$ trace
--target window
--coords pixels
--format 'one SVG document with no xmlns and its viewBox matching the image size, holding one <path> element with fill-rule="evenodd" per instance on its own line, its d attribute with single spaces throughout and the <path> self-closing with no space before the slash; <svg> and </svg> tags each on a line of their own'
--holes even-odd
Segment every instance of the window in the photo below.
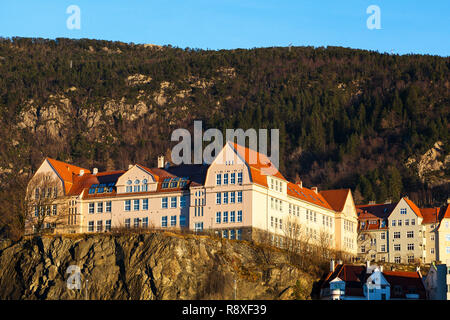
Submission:
<svg viewBox="0 0 450 320">
<path fill-rule="evenodd" d="M 435 239 L 435 238 L 434 234 L 431 234 L 430 239 L 432 241 L 436 240 Z"/>
<path fill-rule="evenodd" d="M 414 231 L 408 231 L 407 234 L 407 238 L 414 238 Z"/>
<path fill-rule="evenodd" d="M 132 186 L 126 186 L 126 191 L 127 193 L 131 193 L 132 191 Z"/>
<path fill-rule="evenodd" d="M 433 254 L 435 253 L 435 249 L 434 248 L 430 248 L 430 253 Z"/>
<path fill-rule="evenodd" d="M 89 232 L 93 232 L 94 230 L 94 221 L 89 221 L 88 224 L 88 230 Z"/>
<path fill-rule="evenodd" d="M 409 255 L 408 258 L 408 263 L 414 263 L 414 256 L 413 255 Z"/>
<path fill-rule="evenodd" d="M 411 225 L 415 225 L 415 219 L 411 219 Z"/>
<path fill-rule="evenodd" d="M 242 203 L 242 191 L 238 191 L 238 195 L 237 200 L 238 203 Z"/>
<path fill-rule="evenodd" d="M 400 263 L 401 262 L 401 258 L 397 256 L 398 257 L 394 257 L 394 262 L 396 263 Z"/>
<path fill-rule="evenodd" d="M 230 176 L 230 182 L 231 184 L 235 184 L 235 173 L 231 173 Z"/>
<path fill-rule="evenodd" d="M 177 206 L 177 197 L 175 196 L 176 197 L 171 197 L 171 208 L 176 208 Z"/>
<path fill-rule="evenodd" d="M 131 185 L 132 183 L 131 179 L 130 181 L 129 179 L 127 182 L 127 185 Z"/>
<path fill-rule="evenodd" d="M 225 173 L 223 177 L 223 183 L 224 185 L 228 185 L 228 173 Z"/>
<path fill-rule="evenodd" d="M 216 212 L 216 223 L 220 224 L 221 222 L 221 212 Z"/>
<path fill-rule="evenodd" d="M 393 238 L 396 239 L 400 239 L 400 232 L 394 232 L 394 234 Z"/>
<path fill-rule="evenodd" d="M 446 234 L 446 241 L 450 241 L 450 234 Z"/>
<path fill-rule="evenodd" d="M 98 202 L 97 205 L 97 213 L 103 213 L 103 204 L 102 202 Z"/>
<path fill-rule="evenodd" d="M 180 226 L 185 226 L 186 224 L 186 216 L 182 215 L 181 215 L 179 219 Z"/>
<path fill-rule="evenodd" d="M 235 230 L 233 229 L 231 230 L 230 231 L 230 239 L 233 240 L 235 239 Z"/>
<path fill-rule="evenodd" d="M 52 208 L 52 215 L 55 215 L 53 216 L 57 215 L 57 205 L 53 205 Z"/>
<path fill-rule="evenodd" d="M 162 208 L 164 209 L 168 208 L 168 199 L 167 197 L 163 197 L 162 200 Z"/>
<path fill-rule="evenodd" d="M 222 235 L 223 238 L 228 238 L 228 230 L 223 230 Z"/>
<path fill-rule="evenodd" d="M 394 244 L 394 251 L 400 251 L 401 249 L 401 248 L 400 244 Z"/>
<path fill-rule="evenodd" d="M 407 244 L 407 249 L 410 250 L 414 250 L 414 244 L 413 243 L 411 244 Z"/>
<path fill-rule="evenodd" d="M 446 247 L 446 253 L 449 254 L 450 254 L 450 247 Z"/>
<path fill-rule="evenodd" d="M 140 207 L 140 201 L 139 199 L 135 199 L 134 201 L 133 199 L 134 207 L 134 211 L 139 211 Z"/>
<path fill-rule="evenodd" d="M 402 220 L 398 220 L 398 226 L 402 226 Z"/>
<path fill-rule="evenodd" d="M 233 191 L 234 192 L 230 192 L 230 203 L 235 203 L 235 192 Z"/>
<path fill-rule="evenodd" d="M 140 185 L 135 185 L 134 188 L 134 192 L 140 192 Z"/>
<path fill-rule="evenodd" d="M 242 172 L 239 172 L 238 175 L 238 184 L 242 184 L 242 179 L 243 181 L 242 176 Z"/>
<path fill-rule="evenodd" d="M 107 201 L 106 204 L 106 212 L 111 212 L 112 204 L 112 202 L 111 201 Z"/>
<path fill-rule="evenodd" d="M 102 220 L 98 220 L 97 223 L 97 232 L 102 232 L 103 230 L 103 222 Z"/>
<path fill-rule="evenodd" d="M 223 213 L 223 223 L 228 223 L 228 213 L 229 212 L 225 211 Z"/>
<path fill-rule="evenodd" d="M 383 240 L 385 240 L 386 233 L 385 235 L 384 231 L 382 234 L 381 232 L 380 238 Z"/>
<path fill-rule="evenodd" d="M 198 222 L 200 223 L 195 223 L 194 227 L 195 229 L 195 231 L 202 231 L 203 229 L 203 222 Z"/>
<path fill-rule="evenodd" d="M 221 193 L 216 193 L 216 204 L 221 204 Z"/>
<path fill-rule="evenodd" d="M 105 231 L 111 231 L 111 220 L 106 220 L 105 225 Z"/>
<path fill-rule="evenodd" d="M 93 203 L 89 203 L 89 213 L 92 214 L 95 212 L 95 204 Z"/>
<path fill-rule="evenodd" d="M 125 200 L 125 211 L 131 211 L 131 200 Z"/>
<path fill-rule="evenodd" d="M 161 226 L 163 227 L 167 227 L 167 222 L 168 224 L 167 217 L 168 216 L 163 216 L 161 219 Z"/>
<path fill-rule="evenodd" d="M 386 246 L 385 245 L 381 245 L 381 249 L 380 250 L 381 252 L 385 252 L 386 250 Z"/>
<path fill-rule="evenodd" d="M 181 196 L 180 199 L 180 208 L 185 208 L 186 206 L 186 198 L 185 196 Z"/>
<path fill-rule="evenodd" d="M 142 205 L 142 209 L 144 210 L 148 210 L 148 199 L 143 199 L 142 202 L 143 202 Z"/>
<path fill-rule="evenodd" d="M 130 218 L 126 218 L 128 219 L 125 219 L 125 226 L 126 228 L 130 228 Z"/>
<path fill-rule="evenodd" d="M 405 219 L 405 226 L 409 226 L 409 219 Z"/>
<path fill-rule="evenodd" d="M 142 184 L 142 191 L 148 191 L 148 187 L 147 183 L 148 183 L 147 179 L 144 179 L 142 182 L 143 186 Z"/>
<path fill-rule="evenodd" d="M 239 229 L 237 231 L 237 240 L 242 240 L 242 231 L 243 230 Z"/>
<path fill-rule="evenodd" d="M 363 245 L 361 245 L 361 253 L 365 253 L 365 246 Z"/>
<path fill-rule="evenodd" d="M 221 185 L 221 178 L 222 180 L 221 174 L 216 174 L 216 185 Z"/>
<path fill-rule="evenodd" d="M 396 220 L 392 220 L 391 224 L 393 227 L 396 226 Z"/>
<path fill-rule="evenodd" d="M 400 210 L 400 214 L 407 214 L 407 209 L 405 208 L 401 208 Z"/>
<path fill-rule="evenodd" d="M 223 202 L 224 204 L 228 204 L 228 192 L 224 192 L 223 195 Z"/>
<path fill-rule="evenodd" d="M 134 228 L 139 228 L 140 226 L 140 219 L 138 218 L 134 218 Z"/>
<path fill-rule="evenodd" d="M 35 188 L 35 199 L 39 199 L 40 195 L 39 188 Z"/>
<path fill-rule="evenodd" d="M 37 206 L 35 206 L 35 214 L 34 212 L 35 217 L 38 217 L 39 215 L 39 207 Z"/>
<path fill-rule="evenodd" d="M 176 226 L 176 217 L 177 219 L 176 215 L 172 215 L 174 216 L 171 216 L 171 225 L 172 227 Z"/>
<path fill-rule="evenodd" d="M 235 211 L 231 211 L 230 214 L 230 222 L 233 223 L 235 222 Z"/>
<path fill-rule="evenodd" d="M 239 210 L 238 213 L 237 218 L 237 222 L 242 222 L 242 210 Z M 280 220 L 280 226 L 281 224 L 281 218 Z"/>
</svg>

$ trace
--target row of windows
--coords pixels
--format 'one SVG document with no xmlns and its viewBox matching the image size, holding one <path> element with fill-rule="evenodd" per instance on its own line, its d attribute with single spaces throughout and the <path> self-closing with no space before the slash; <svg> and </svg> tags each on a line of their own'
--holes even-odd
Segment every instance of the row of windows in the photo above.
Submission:
<svg viewBox="0 0 450 320">
<path fill-rule="evenodd" d="M 297 216 L 298 218 L 300 215 L 300 207 L 295 205 L 289 204 L 289 214 L 292 214 Z"/>
<path fill-rule="evenodd" d="M 232 223 L 236 222 L 236 212 L 234 211 L 230 211 L 229 214 L 230 214 L 228 217 L 228 211 L 224 211 L 223 213 L 221 212 L 216 212 L 216 222 L 217 224 L 224 223 L 228 223 L 228 222 Z M 237 222 L 242 222 L 242 210 L 238 210 L 240 211 L 237 211 Z M 228 219 L 229 217 L 229 221 Z"/>
<path fill-rule="evenodd" d="M 186 197 L 184 196 L 178 197 L 174 196 L 172 197 L 170 197 L 170 208 L 177 208 L 177 199 L 179 198 L 179 204 L 180 208 L 185 208 L 186 206 Z M 168 209 L 169 197 L 163 197 L 162 200 L 161 207 L 164 209 Z"/>
<path fill-rule="evenodd" d="M 103 225 L 103 220 L 97 220 L 96 222 L 91 220 L 92 221 L 88 221 L 88 232 L 92 232 L 96 231 L 97 232 L 110 231 L 111 229 L 111 220 L 105 220 L 105 222 Z"/>
<path fill-rule="evenodd" d="M 100 213 L 107 212 L 111 212 L 112 206 L 112 202 L 110 201 L 106 201 L 108 202 L 93 202 L 89 203 L 89 211 L 87 211 L 91 214 L 94 214 L 95 212 Z M 97 207 L 97 210 L 95 210 L 95 207 Z"/>
<path fill-rule="evenodd" d="M 223 185 L 234 184 L 236 184 L 236 173 L 224 173 L 223 176 L 223 181 L 222 178 L 222 174 L 216 174 L 216 185 L 222 185 L 222 181 L 223 183 Z M 238 172 L 237 177 L 237 182 L 238 184 L 242 184 L 242 172 Z"/>
<path fill-rule="evenodd" d="M 58 194 L 58 188 L 56 187 L 52 187 L 48 188 L 35 188 L 35 199 L 44 198 L 52 198 L 50 197 L 56 198 Z"/>
<path fill-rule="evenodd" d="M 56 215 L 57 215 L 57 205 L 48 205 L 46 206 L 35 206 L 34 209 L 34 215 L 35 217 L 47 215 L 45 216 Z"/>
<path fill-rule="evenodd" d="M 235 229 L 237 230 L 231 229 L 229 230 L 222 230 L 222 238 L 224 238 L 232 240 L 238 239 L 236 240 L 242 240 L 242 230 L 240 229 Z"/>
<path fill-rule="evenodd" d="M 402 226 L 402 220 L 400 219 L 398 220 L 392 220 L 391 222 L 391 226 Z M 410 219 L 412 220 L 406 219 L 404 221 L 404 225 L 407 226 L 409 226 L 411 221 L 411 225 L 414 226 L 415 224 L 415 219 Z"/>
<path fill-rule="evenodd" d="M 270 189 L 281 192 L 283 191 L 283 183 L 280 181 L 271 178 L 270 181 Z"/>
<path fill-rule="evenodd" d="M 409 243 L 411 244 L 407 244 L 407 250 L 413 251 L 414 249 L 414 243 Z M 401 245 L 399 244 L 394 244 L 394 251 L 401 251 Z"/>
<path fill-rule="evenodd" d="M 222 204 L 235 203 L 236 199 L 236 192 L 234 191 L 230 192 L 225 192 L 219 193 L 221 192 L 216 193 L 216 204 Z M 237 203 L 242 203 L 242 191 L 237 191 Z"/>
<path fill-rule="evenodd" d="M 283 228 L 283 224 L 282 219 L 279 219 L 275 217 L 275 219 L 272 215 L 271 218 L 271 227 L 274 228 L 278 228 L 282 229 Z"/>
<path fill-rule="evenodd" d="M 348 237 L 344 237 L 344 245 L 346 248 L 353 249 L 354 245 L 354 241 L 353 239 Z"/>
<path fill-rule="evenodd" d="M 346 220 L 344 220 L 344 230 L 349 232 L 353 232 L 354 228 L 354 223 L 350 221 Z"/>
<path fill-rule="evenodd" d="M 271 209 L 273 209 L 282 212 L 283 210 L 283 201 L 276 198 L 271 197 Z"/>
<path fill-rule="evenodd" d="M 414 238 L 414 231 L 407 231 L 406 233 L 406 237 L 409 238 Z M 394 232 L 393 234 L 393 238 L 396 239 L 400 239 L 401 237 L 401 232 Z"/>
<path fill-rule="evenodd" d="M 175 215 L 171 216 L 170 217 L 170 226 L 172 227 L 176 227 L 177 225 L 177 216 Z M 162 228 L 168 227 L 168 216 L 164 216 L 162 217 L 161 218 L 161 227 L 164 227 Z M 186 225 L 186 217 L 184 216 L 179 216 L 179 226 L 182 227 Z"/>
<path fill-rule="evenodd" d="M 415 261 L 414 255 L 409 255 L 407 258 L 407 262 L 410 263 L 414 263 Z M 394 258 L 394 262 L 397 263 L 401 263 L 401 257 L 397 256 L 395 257 Z"/>
<path fill-rule="evenodd" d="M 147 192 L 148 190 L 148 186 L 149 185 L 146 184 L 142 185 L 126 186 L 126 191 L 127 193 L 136 192 Z"/>
</svg>

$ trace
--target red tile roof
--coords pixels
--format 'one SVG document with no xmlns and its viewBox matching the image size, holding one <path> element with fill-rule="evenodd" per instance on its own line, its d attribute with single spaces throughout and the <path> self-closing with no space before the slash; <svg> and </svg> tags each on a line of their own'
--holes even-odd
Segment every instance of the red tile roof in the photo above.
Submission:
<svg viewBox="0 0 450 320">
<path fill-rule="evenodd" d="M 409 199 L 405 197 L 403 198 L 405 201 L 415 213 L 418 217 L 422 217 L 423 219 L 423 217 L 419 208 Z"/>
<path fill-rule="evenodd" d="M 422 224 L 428 224 L 435 223 L 439 222 L 439 215 L 441 208 L 437 207 L 435 208 L 420 208 L 420 211 L 423 217 Z"/>
<path fill-rule="evenodd" d="M 389 283 L 391 287 L 391 298 L 398 299 L 405 299 L 407 294 L 419 294 L 419 299 L 426 299 L 426 291 L 422 279 L 420 272 L 394 271 L 384 271 L 383 274 L 386 279 Z M 402 291 L 398 292 L 396 289 L 396 287 L 400 287 Z"/>
<path fill-rule="evenodd" d="M 79 176 L 81 170 L 84 170 L 85 174 L 90 172 L 89 170 L 69 164 L 64 162 L 49 158 L 46 159 L 64 182 L 65 194 L 69 194 L 70 190 L 74 183 L 74 177 Z"/>
<path fill-rule="evenodd" d="M 328 190 L 320 191 L 320 193 L 334 210 L 338 212 L 342 212 L 343 211 L 346 200 L 350 191 L 350 189 L 337 189 L 335 190 Z"/>
<path fill-rule="evenodd" d="M 287 194 L 292 197 L 315 204 L 316 205 L 332 210 L 332 208 L 321 194 L 314 191 L 310 189 L 304 187 L 300 187 L 299 185 L 288 182 L 287 185 Z"/>
</svg>

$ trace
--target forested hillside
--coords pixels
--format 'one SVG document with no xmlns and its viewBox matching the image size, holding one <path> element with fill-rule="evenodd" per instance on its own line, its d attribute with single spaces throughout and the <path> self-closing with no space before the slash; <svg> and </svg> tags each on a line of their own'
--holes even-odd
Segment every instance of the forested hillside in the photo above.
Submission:
<svg viewBox="0 0 450 320">
<path fill-rule="evenodd" d="M 170 142 L 170 134 L 175 128 L 193 129 L 193 120 L 203 120 L 203 128 L 280 128 L 281 170 L 291 181 L 301 177 L 305 186 L 324 188 L 351 187 L 358 202 L 394 200 L 406 194 L 420 205 L 439 204 L 448 197 L 449 185 L 448 153 L 450 91 L 449 74 L 450 59 L 446 57 L 415 55 L 402 56 L 336 47 L 321 48 L 303 47 L 212 51 L 129 44 L 96 40 L 53 40 L 15 38 L 0 40 L 0 150 L 1 197 L 8 202 L 18 189 L 18 181 L 37 168 L 45 156 L 51 157 L 89 168 L 110 169 L 123 169 L 133 162 L 155 167 L 157 154 L 167 154 L 175 143 Z M 420 157 L 440 140 L 441 147 L 434 160 L 438 165 L 419 177 L 418 168 Z"/>
</svg>

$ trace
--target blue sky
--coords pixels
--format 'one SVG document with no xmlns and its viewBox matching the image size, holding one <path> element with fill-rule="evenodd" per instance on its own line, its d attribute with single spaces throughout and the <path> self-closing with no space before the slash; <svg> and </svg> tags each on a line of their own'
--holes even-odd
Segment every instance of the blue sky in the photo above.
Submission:
<svg viewBox="0 0 450 320">
<path fill-rule="evenodd" d="M 100 39 L 139 43 L 168 44 L 183 48 L 223 49 L 277 46 L 331 46 L 339 46 L 405 54 L 410 53 L 435 54 L 443 56 L 450 56 L 450 0 L 419 1 L 411 0 L 343 0 L 165 0 L 121 0 L 0 0 L 0 36 L 7 37 L 14 36 L 52 38 L 60 37 Z M 365 12 L 369 5 L 378 5 L 381 12 L 381 29 L 369 30 L 365 24 L 370 15 Z M 69 30 L 65 24 L 70 15 L 65 12 L 70 5 L 77 5 L 81 11 L 81 29 Z"/>
</svg>

